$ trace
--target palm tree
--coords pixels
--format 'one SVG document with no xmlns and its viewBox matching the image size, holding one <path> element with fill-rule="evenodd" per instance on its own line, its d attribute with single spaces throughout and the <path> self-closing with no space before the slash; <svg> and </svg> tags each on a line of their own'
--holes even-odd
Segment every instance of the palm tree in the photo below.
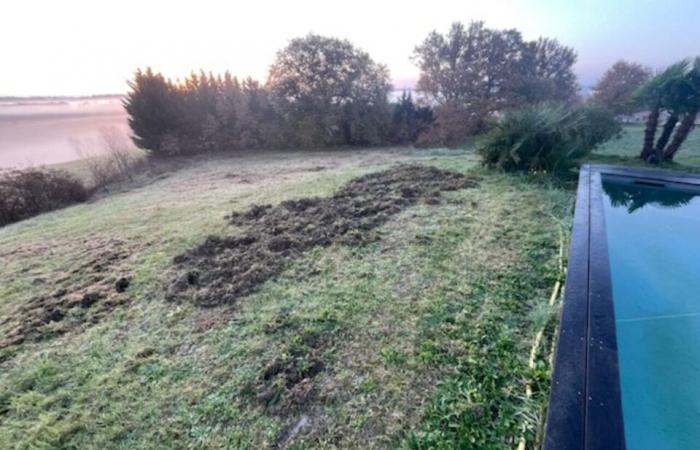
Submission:
<svg viewBox="0 0 700 450">
<path fill-rule="evenodd" d="M 663 152 L 663 159 L 667 161 L 672 161 L 680 147 L 694 127 L 696 118 L 700 110 L 700 57 L 696 57 L 691 70 L 686 73 L 681 82 L 674 86 L 676 93 L 674 96 L 676 100 L 676 111 L 683 117 L 673 136 L 673 140 Z"/>
<path fill-rule="evenodd" d="M 664 92 L 662 96 L 662 106 L 668 114 L 666 121 L 663 126 L 661 134 L 658 139 L 654 148 L 654 157 L 655 161 L 661 161 L 663 158 L 664 151 L 675 129 L 684 108 L 684 104 L 683 85 L 686 81 L 683 75 L 676 74 L 667 79 L 663 87 Z"/>
<path fill-rule="evenodd" d="M 662 153 L 663 148 L 657 153 L 654 145 L 655 137 L 658 126 L 661 110 L 667 108 L 674 103 L 673 94 L 676 90 L 669 87 L 676 85 L 685 75 L 688 70 L 689 63 L 686 59 L 670 66 L 655 76 L 635 93 L 635 99 L 641 104 L 651 109 L 646 124 L 644 136 L 644 142 L 640 157 L 647 161 L 659 161 L 658 156 Z M 674 128 L 678 118 L 671 114 L 665 125 L 660 139 L 668 140 Z"/>
</svg>

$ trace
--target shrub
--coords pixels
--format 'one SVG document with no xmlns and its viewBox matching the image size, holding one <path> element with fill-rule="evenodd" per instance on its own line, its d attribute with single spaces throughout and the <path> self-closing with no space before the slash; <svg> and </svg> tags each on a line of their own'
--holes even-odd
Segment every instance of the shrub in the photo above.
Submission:
<svg viewBox="0 0 700 450">
<path fill-rule="evenodd" d="M 63 171 L 33 169 L 7 171 L 0 173 L 0 227 L 15 222 L 46 212 L 84 201 L 88 198 L 89 192 L 78 179 Z"/>
<path fill-rule="evenodd" d="M 148 166 L 148 161 L 134 146 L 127 136 L 115 127 L 107 127 L 99 129 L 99 138 L 97 142 L 88 139 L 84 140 L 76 139 L 71 142 L 76 152 L 85 163 L 92 179 L 91 189 L 106 189 L 108 185 L 128 179 L 133 180 L 134 175 L 146 170 Z M 161 142 L 162 148 L 167 149 L 167 135 Z"/>
<path fill-rule="evenodd" d="M 451 101 L 437 106 L 434 109 L 435 118 L 432 124 L 425 129 L 420 135 L 417 142 L 421 146 L 443 146 L 453 147 L 462 145 L 475 135 L 485 132 L 489 126 L 489 122 L 488 115 L 479 110 L 475 107 L 466 107 L 455 101 Z"/>
<path fill-rule="evenodd" d="M 613 138 L 621 136 L 622 128 L 621 124 L 614 113 L 606 107 L 599 105 L 593 104 L 579 107 L 578 110 L 583 115 L 580 131 L 584 144 L 592 149 Z"/>
<path fill-rule="evenodd" d="M 538 104 L 507 112 L 493 131 L 488 134 L 476 148 L 484 165 L 508 171 L 538 172 L 542 171 L 557 174 L 563 174 L 576 165 L 579 160 L 589 154 L 594 147 L 613 137 L 619 130 L 614 117 L 597 107 L 569 107 Z"/>
</svg>

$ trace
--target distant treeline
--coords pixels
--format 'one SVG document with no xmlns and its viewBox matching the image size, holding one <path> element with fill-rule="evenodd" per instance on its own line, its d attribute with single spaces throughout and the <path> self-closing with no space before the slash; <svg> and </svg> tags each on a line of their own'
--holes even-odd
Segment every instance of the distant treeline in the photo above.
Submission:
<svg viewBox="0 0 700 450">
<path fill-rule="evenodd" d="M 94 94 L 96 95 L 78 96 L 0 96 L 0 102 L 16 102 L 20 103 L 27 102 L 43 102 L 45 101 L 50 102 L 72 100 L 90 100 L 113 99 L 119 99 L 124 96 L 121 94 Z"/>
<path fill-rule="evenodd" d="M 229 74 L 194 73 L 184 80 L 173 81 L 150 69 L 136 71 L 125 103 L 136 144 L 154 154 L 169 155 L 207 151 L 264 148 L 296 148 L 398 144 L 453 145 L 462 143 L 466 137 L 486 130 L 502 110 L 542 101 L 571 102 L 577 98 L 577 81 L 572 69 L 577 57 L 573 50 L 548 39 L 525 41 L 517 30 L 494 30 L 478 21 L 466 27 L 457 22 L 445 36 L 433 31 L 415 50 L 413 58 L 421 71 L 418 87 L 422 95 L 419 103 L 406 92 L 395 104 L 388 101 L 391 87 L 388 69 L 347 41 L 310 34 L 294 40 L 277 54 L 265 85 L 249 78 L 241 80 Z"/>
</svg>

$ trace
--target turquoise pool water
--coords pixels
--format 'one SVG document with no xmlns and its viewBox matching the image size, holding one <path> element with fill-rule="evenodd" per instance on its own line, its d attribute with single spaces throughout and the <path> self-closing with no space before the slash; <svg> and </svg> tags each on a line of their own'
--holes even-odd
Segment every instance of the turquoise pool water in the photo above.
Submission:
<svg viewBox="0 0 700 450">
<path fill-rule="evenodd" d="M 604 178 L 604 207 L 615 313 L 625 438 L 628 450 L 700 449 L 700 197 L 697 192 L 642 186 Z"/>
</svg>

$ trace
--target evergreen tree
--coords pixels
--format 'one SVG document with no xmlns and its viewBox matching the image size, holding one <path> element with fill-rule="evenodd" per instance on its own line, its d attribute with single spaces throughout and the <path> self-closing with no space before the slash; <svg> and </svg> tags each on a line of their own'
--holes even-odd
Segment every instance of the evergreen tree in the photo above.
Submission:
<svg viewBox="0 0 700 450">
<path fill-rule="evenodd" d="M 434 120 L 432 109 L 428 107 L 421 107 L 416 105 L 413 100 L 411 93 L 404 90 L 397 103 L 393 104 L 391 135 L 391 142 L 397 144 L 402 144 L 415 143 L 420 135 Z"/>
<path fill-rule="evenodd" d="M 130 91 L 124 101 L 124 106 L 128 114 L 128 121 L 133 134 L 133 139 L 136 145 L 153 153 L 163 153 L 169 150 L 163 146 L 176 137 L 182 127 L 182 108 L 178 91 L 172 83 L 160 74 L 155 73 L 148 67 L 145 71 L 137 70 L 133 80 L 129 82 Z"/>
</svg>

